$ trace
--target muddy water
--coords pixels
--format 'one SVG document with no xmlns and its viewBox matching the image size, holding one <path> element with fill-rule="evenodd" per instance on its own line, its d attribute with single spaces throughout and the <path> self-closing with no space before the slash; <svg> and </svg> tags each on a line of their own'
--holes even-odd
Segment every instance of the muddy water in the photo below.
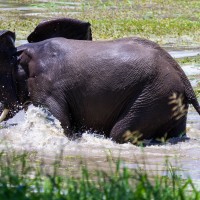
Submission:
<svg viewBox="0 0 200 200">
<path fill-rule="evenodd" d="M 24 151 L 33 152 L 33 163 L 41 158 L 45 160 L 44 168 L 49 168 L 54 161 L 55 157 L 59 157 L 61 151 L 62 153 L 62 168 L 72 172 L 72 173 L 77 172 L 81 161 L 85 161 L 90 169 L 95 169 L 99 168 L 105 170 L 109 169 L 111 162 L 115 162 L 119 158 L 125 162 L 122 164 L 132 169 L 139 166 L 148 170 L 161 174 L 165 174 L 165 160 L 168 159 L 171 163 L 173 167 L 177 168 L 183 177 L 191 176 L 195 180 L 200 181 L 200 118 L 194 110 L 193 108 L 190 108 L 188 118 L 188 135 L 191 139 L 173 144 L 169 143 L 164 145 L 154 145 L 143 148 L 135 146 L 131 144 L 118 144 L 108 139 L 99 136 L 89 131 L 84 133 L 81 138 L 74 141 L 71 141 L 63 135 L 63 131 L 58 120 L 57 120 L 46 111 L 43 109 L 30 106 L 26 114 L 22 111 L 18 113 L 15 117 L 6 123 L 2 123 L 3 128 L 0 131 L 0 149 L 13 149 L 20 152 Z M 191 64 L 182 66 L 187 75 L 189 76 L 192 84 L 195 87 L 199 81 L 200 69 L 200 63 L 196 64 Z M 24 4 L 16 4 L 15 1 L 8 1 L 12 4 L 8 4 L 0 2 L 0 6 L 1 10 L 15 8 L 20 12 L 24 11 L 24 15 L 34 14 L 38 8 L 33 10 L 33 8 Z M 179 51 L 171 49 L 170 54 L 174 57 L 180 58 L 181 57 L 196 56 L 200 53 L 200 49 L 190 50 L 179 50 Z"/>
</svg>

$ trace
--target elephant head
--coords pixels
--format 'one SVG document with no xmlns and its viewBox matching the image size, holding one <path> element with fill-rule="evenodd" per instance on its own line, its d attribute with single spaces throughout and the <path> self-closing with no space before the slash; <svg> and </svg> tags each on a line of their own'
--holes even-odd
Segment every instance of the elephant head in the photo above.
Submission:
<svg viewBox="0 0 200 200">
<path fill-rule="evenodd" d="M 0 118 L 0 121 L 4 120 L 9 111 L 9 109 L 14 109 L 18 103 L 18 97 L 17 93 L 16 82 L 14 78 L 14 74 L 16 73 L 17 59 L 16 53 L 17 51 L 14 45 L 15 39 L 15 33 L 5 30 L 4 31 L 0 31 L 0 101 L 3 105 L 3 112 Z"/>
<path fill-rule="evenodd" d="M 58 37 L 63 37 L 68 39 L 87 40 L 92 40 L 92 35 L 90 26 L 91 26 L 89 22 L 87 22 L 75 19 L 67 18 L 60 18 L 58 19 L 57 19 L 41 22 L 35 29 L 28 37 L 27 39 L 29 43 L 42 41 L 46 39 Z"/>
</svg>

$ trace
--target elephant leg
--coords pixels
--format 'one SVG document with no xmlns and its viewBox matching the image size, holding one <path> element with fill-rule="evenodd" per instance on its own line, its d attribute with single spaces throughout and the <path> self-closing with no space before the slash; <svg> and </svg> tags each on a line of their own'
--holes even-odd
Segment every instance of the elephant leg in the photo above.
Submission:
<svg viewBox="0 0 200 200">
<path fill-rule="evenodd" d="M 187 117 L 185 116 L 178 120 L 172 120 L 171 122 L 167 123 L 167 119 L 163 118 L 163 121 L 166 121 L 166 124 L 159 124 L 159 120 L 162 118 L 162 115 L 159 115 L 159 119 L 157 122 L 156 120 L 156 116 L 153 116 L 152 112 L 144 109 L 142 109 L 141 113 L 134 112 L 134 111 L 136 107 L 135 105 L 129 112 L 125 112 L 114 125 L 111 131 L 110 136 L 113 140 L 119 143 L 123 143 L 129 141 L 129 138 L 136 143 L 140 141 L 142 139 L 158 139 L 164 137 L 166 133 L 167 138 L 185 136 L 186 132 L 186 123 Z M 166 115 L 164 114 L 163 114 L 164 117 Z"/>
<path fill-rule="evenodd" d="M 73 135 L 73 133 L 70 120 L 70 115 L 68 106 L 66 102 L 62 104 L 63 103 L 58 102 L 53 98 L 49 97 L 51 98 L 47 98 L 45 103 L 45 107 L 47 107 L 52 115 L 57 119 L 60 121 L 61 125 L 64 130 L 64 134 L 67 136 L 72 137 Z"/>
<path fill-rule="evenodd" d="M 154 102 L 154 98 L 149 97 L 147 98 L 145 94 L 142 93 L 136 97 L 138 98 L 133 99 L 133 103 L 128 105 L 121 114 L 111 130 L 110 137 L 115 141 L 119 143 L 123 143 L 129 141 L 135 141 L 134 144 L 144 139 L 156 139 L 158 135 L 165 136 L 166 131 L 170 130 L 169 135 L 174 135 L 171 129 L 174 125 L 172 124 L 175 122 L 168 123 L 171 113 L 172 115 L 171 108 L 168 103 L 168 99 L 166 98 Z M 184 130 L 184 122 L 180 123 L 180 127 L 178 127 L 179 131 Z M 166 129 L 161 129 L 164 125 Z M 126 137 L 128 133 L 130 136 Z"/>
<path fill-rule="evenodd" d="M 110 138 L 114 141 L 118 143 L 122 143 L 125 142 L 123 136 L 128 130 L 126 123 L 126 118 L 124 119 L 122 119 L 117 122 L 112 129 L 110 133 Z"/>
<path fill-rule="evenodd" d="M 73 132 L 71 126 L 69 107 L 65 99 L 63 98 L 58 98 L 60 95 L 61 91 L 59 90 L 49 90 L 48 86 L 52 84 L 44 81 L 47 79 L 39 77 L 38 78 L 29 78 L 28 81 L 28 90 L 30 94 L 30 99 L 35 106 L 42 106 L 48 109 L 53 116 L 61 122 L 61 125 L 64 130 L 65 135 L 68 136 L 72 136 Z"/>
<path fill-rule="evenodd" d="M 110 133 L 110 138 L 112 138 L 112 140 L 118 143 L 122 143 L 127 142 L 126 138 L 128 133 L 134 134 L 134 137 L 140 137 L 140 133 L 139 130 L 136 129 L 137 125 L 136 121 L 137 121 L 132 115 L 131 113 L 127 113 L 120 117 L 120 118 L 115 124 L 112 129 Z"/>
<path fill-rule="evenodd" d="M 135 137 L 140 136 L 137 134 L 141 134 L 139 132 L 140 125 L 139 125 L 142 119 L 141 118 L 142 116 L 138 113 L 137 112 L 135 108 L 136 108 L 137 104 L 138 106 L 137 102 L 134 102 L 133 105 L 131 105 L 127 106 L 127 107 L 119 117 L 118 119 L 111 130 L 110 134 L 110 138 L 112 138 L 112 140 L 118 143 L 122 143 L 127 142 L 125 138 L 126 132 L 127 134 L 129 130 L 130 131 L 133 133 L 135 133 Z"/>
<path fill-rule="evenodd" d="M 188 117 L 184 116 L 182 118 L 174 122 L 175 124 L 171 130 L 167 131 L 167 138 L 178 137 L 182 136 L 186 136 L 186 124 L 187 118 Z"/>
</svg>

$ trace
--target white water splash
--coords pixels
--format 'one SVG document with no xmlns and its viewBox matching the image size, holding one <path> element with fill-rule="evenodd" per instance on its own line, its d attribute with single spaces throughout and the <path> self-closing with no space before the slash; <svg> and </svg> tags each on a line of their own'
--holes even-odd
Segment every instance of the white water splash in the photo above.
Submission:
<svg viewBox="0 0 200 200">
<path fill-rule="evenodd" d="M 90 149 L 94 148 L 96 149 L 103 148 L 119 150 L 135 150 L 140 148 L 133 145 L 129 143 L 123 144 L 118 144 L 114 142 L 110 139 L 104 137 L 87 131 L 78 139 L 74 141 L 69 140 L 64 134 L 63 130 L 59 121 L 49 113 L 46 109 L 37 107 L 31 105 L 26 113 L 22 112 L 22 111 L 12 119 L 7 122 L 9 122 L 8 127 L 0 130 L 0 139 L 5 141 L 11 145 L 18 146 L 24 150 L 32 150 L 36 151 L 54 149 L 60 149 L 60 147 L 65 148 L 76 146 L 76 148 L 80 147 L 84 147 L 88 146 Z M 188 126 L 190 138 L 200 138 L 200 131 L 190 125 Z M 149 147 L 146 148 L 172 148 L 170 144 L 166 145 Z M 179 143 L 179 145 L 173 145 L 174 148 L 179 146 L 183 143 Z M 9 126 L 9 124 L 13 124 L 17 123 L 17 125 Z"/>
<path fill-rule="evenodd" d="M 59 121 L 54 117 L 46 110 L 42 108 L 35 107 L 31 105 L 26 113 L 20 111 L 17 116 L 12 119 L 8 121 L 7 128 L 0 129 L 0 136 L 1 140 L 7 143 L 7 145 L 12 146 L 20 150 L 37 151 L 56 151 L 61 149 L 79 149 L 84 147 L 89 146 L 94 149 L 107 147 L 110 148 L 115 148 L 121 146 L 114 142 L 101 136 L 90 133 L 92 132 L 87 132 L 83 133 L 82 137 L 74 141 L 69 140 L 65 135 Z M 17 123 L 17 125 L 11 126 L 8 124 L 14 124 Z"/>
<path fill-rule="evenodd" d="M 200 140 L 193 139 L 175 144 L 155 145 L 143 148 L 128 143 L 124 144 L 117 144 L 111 140 L 98 135 L 96 135 L 88 131 L 82 134 L 81 138 L 71 141 L 65 136 L 59 121 L 55 118 L 46 110 L 38 107 L 30 106 L 26 113 L 21 112 L 9 122 L 11 124 L 18 122 L 16 126 L 12 126 L 7 123 L 7 127 L 0 129 L 0 141 L 1 139 L 0 149 L 13 148 L 18 151 L 23 152 L 23 151 L 36 152 L 39 157 L 44 157 L 52 160 L 62 151 L 65 157 L 73 156 L 71 157 L 84 158 L 92 166 L 100 165 L 104 169 L 108 163 L 108 157 L 115 160 L 119 158 L 126 161 L 128 167 L 133 168 L 138 165 L 143 166 L 145 161 L 146 168 L 156 170 L 163 168 L 166 157 L 177 161 L 179 166 L 183 165 L 186 170 L 191 171 L 190 175 L 195 178 L 200 176 L 200 170 L 194 170 L 200 163 Z M 189 129 L 189 135 L 194 137 L 192 138 L 200 138 L 200 132 L 197 127 L 191 126 Z M 173 164 L 177 166 L 177 163 Z"/>
<path fill-rule="evenodd" d="M 51 149 L 55 147 L 57 148 L 57 143 L 61 144 L 62 140 L 68 141 L 67 137 L 64 136 L 62 127 L 61 126 L 59 121 L 51 115 L 44 109 L 32 106 L 30 106 L 23 119 L 23 115 L 21 111 L 21 121 L 17 115 L 14 119 L 10 120 L 10 123 L 14 123 L 16 119 L 18 122 L 18 124 L 13 126 L 9 126 L 8 128 L 1 129 L 0 134 L 2 139 L 7 142 L 7 144 L 20 148 L 23 150 L 41 150 L 45 148 L 51 148 Z"/>
</svg>

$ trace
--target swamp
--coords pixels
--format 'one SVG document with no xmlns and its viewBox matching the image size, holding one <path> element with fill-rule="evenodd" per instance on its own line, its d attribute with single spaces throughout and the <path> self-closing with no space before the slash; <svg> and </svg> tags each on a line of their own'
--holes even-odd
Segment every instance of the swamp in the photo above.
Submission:
<svg viewBox="0 0 200 200">
<path fill-rule="evenodd" d="M 76 140 L 70 140 L 65 136 L 58 120 L 48 114 L 44 109 L 30 106 L 26 113 L 22 110 L 13 118 L 0 124 L 0 175 L 0 199 L 200 199 L 200 117 L 193 107 L 189 108 L 187 124 L 187 137 L 184 141 L 174 138 L 170 141 L 163 140 L 163 145 L 136 146 L 130 143 L 122 144 L 117 144 L 111 140 L 98 135 L 89 131 L 83 133 L 82 137 Z M 6 1 L 0 0 L 0 30 L 13 30 L 16 34 L 16 46 L 27 43 L 27 37 L 41 21 L 63 17 L 68 17 L 90 22 L 93 36 L 93 40 L 106 40 L 124 37 L 137 36 L 155 41 L 170 53 L 178 62 L 188 77 L 199 100 L 200 97 L 200 0 L 113 0 L 73 0 L 69 1 L 61 0 L 12 0 Z"/>
</svg>

